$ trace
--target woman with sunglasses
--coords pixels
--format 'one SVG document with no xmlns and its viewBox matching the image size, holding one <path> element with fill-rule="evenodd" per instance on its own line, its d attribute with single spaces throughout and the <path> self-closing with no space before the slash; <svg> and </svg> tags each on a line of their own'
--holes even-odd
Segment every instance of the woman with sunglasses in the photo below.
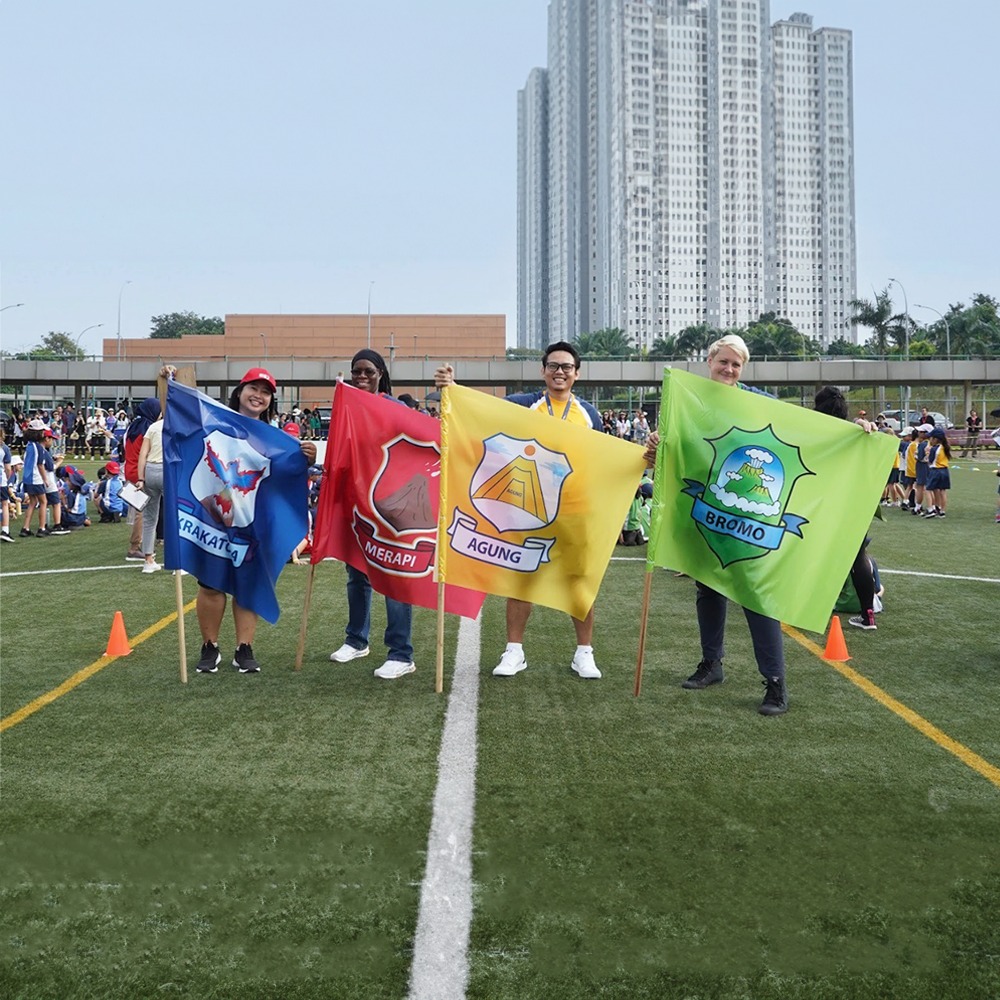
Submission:
<svg viewBox="0 0 1000 1000">
<path fill-rule="evenodd" d="M 330 655 L 330 661 L 344 663 L 369 656 L 369 641 L 372 588 L 368 576 L 350 565 L 346 565 L 347 579 L 348 623 L 345 630 L 345 643 Z M 388 653 L 385 663 L 374 671 L 374 676 L 388 680 L 398 679 L 417 670 L 413 658 L 412 635 L 412 606 L 385 596 L 387 623 L 384 640 Z M 391 382 L 385 361 L 379 353 L 369 349 L 362 349 L 352 359 L 351 384 L 362 391 L 393 399 Z"/>
</svg>

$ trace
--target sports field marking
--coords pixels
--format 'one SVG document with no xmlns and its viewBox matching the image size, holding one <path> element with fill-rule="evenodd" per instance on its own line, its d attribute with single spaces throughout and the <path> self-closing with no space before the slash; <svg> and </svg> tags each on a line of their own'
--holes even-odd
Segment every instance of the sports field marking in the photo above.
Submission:
<svg viewBox="0 0 1000 1000">
<path fill-rule="evenodd" d="M 783 631 L 810 652 L 924 735 L 1000 789 L 1000 769 L 985 760 L 963 745 L 956 741 L 912 710 L 844 663 L 824 659 L 823 649 L 793 627 L 782 624 Z"/>
<path fill-rule="evenodd" d="M 481 616 L 474 621 L 462 617 L 459 627 L 455 668 L 439 756 L 439 774 L 428 841 L 426 870 L 422 883 L 410 981 L 409 1000 L 433 1000 L 465 997 L 468 978 L 468 945 L 472 915 L 472 843 L 475 796 L 476 753 L 481 621 Z"/>
<path fill-rule="evenodd" d="M 141 569 L 141 562 L 135 561 L 130 563 L 108 566 L 101 566 L 73 567 L 54 569 L 0 573 L 0 579 L 28 576 L 83 572 L 103 571 L 127 569 Z"/>
<path fill-rule="evenodd" d="M 940 574 L 917 571 L 910 571 L 886 569 L 879 567 L 880 574 L 913 576 L 947 580 L 978 582 L 989 583 L 1000 583 L 1000 579 L 947 574 Z"/>
<path fill-rule="evenodd" d="M 925 572 L 889 569 L 879 566 L 879 574 L 921 577 L 934 579 L 989 583 L 1000 584 L 1000 578 L 979 577 Z M 646 562 L 645 557 L 619 556 L 613 556 L 611 561 L 620 562 Z"/>
<path fill-rule="evenodd" d="M 0 732 L 4 732 L 70 691 L 121 657 L 103 656 L 101 658 L 79 671 L 57 687 L 47 692 L 0 721 Z M 149 639 L 178 619 L 176 610 L 163 618 L 129 641 L 132 649 Z M 197 601 L 191 601 L 183 609 L 184 615 L 194 609 Z"/>
</svg>

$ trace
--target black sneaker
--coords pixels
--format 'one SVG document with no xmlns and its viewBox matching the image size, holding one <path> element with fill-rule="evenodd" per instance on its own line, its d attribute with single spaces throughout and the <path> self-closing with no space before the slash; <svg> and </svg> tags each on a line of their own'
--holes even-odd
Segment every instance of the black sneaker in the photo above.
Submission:
<svg viewBox="0 0 1000 1000">
<path fill-rule="evenodd" d="M 260 666 L 253 656 L 251 644 L 243 643 L 236 649 L 232 663 L 233 667 L 238 668 L 239 672 L 245 674 L 260 672 Z"/>
<path fill-rule="evenodd" d="M 207 642 L 202 645 L 201 658 L 196 668 L 199 673 L 216 673 L 218 670 L 218 666 L 221 661 L 221 654 L 217 645 L 211 642 Z"/>
<path fill-rule="evenodd" d="M 53 533 L 50 529 L 46 528 L 41 528 L 36 532 L 36 537 L 50 537 Z"/>
<path fill-rule="evenodd" d="M 766 689 L 764 698 L 758 710 L 761 715 L 775 715 L 784 714 L 788 709 L 788 698 L 784 679 L 776 677 L 767 678 L 762 682 Z"/>
<path fill-rule="evenodd" d="M 53 535 L 66 535 L 70 533 L 70 529 L 62 524 L 57 524 L 59 525 L 54 525 L 50 532 Z"/>
<path fill-rule="evenodd" d="M 698 665 L 694 673 L 681 684 L 684 689 L 702 689 L 714 684 L 724 682 L 724 675 L 721 661 L 714 661 L 702 660 Z"/>
<path fill-rule="evenodd" d="M 26 537 L 33 537 L 33 533 L 30 529 L 22 528 L 19 533 L 19 537 L 25 538 Z"/>
<path fill-rule="evenodd" d="M 0 541 L 5 542 L 13 542 L 14 540 L 8 531 L 0 531 Z"/>
<path fill-rule="evenodd" d="M 874 630 L 878 628 L 875 620 L 875 615 L 873 610 L 867 610 L 856 616 L 849 618 L 848 623 L 852 626 L 867 630 Z"/>
</svg>

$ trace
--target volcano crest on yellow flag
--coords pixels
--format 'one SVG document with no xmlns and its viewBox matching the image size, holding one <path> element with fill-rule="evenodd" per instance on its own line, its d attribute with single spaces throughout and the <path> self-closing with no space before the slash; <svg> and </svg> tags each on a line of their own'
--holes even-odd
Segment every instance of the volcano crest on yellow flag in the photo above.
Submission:
<svg viewBox="0 0 1000 1000">
<path fill-rule="evenodd" d="M 449 386 L 441 393 L 442 473 L 438 547 L 439 581 L 548 606 L 583 619 L 592 607 L 644 468 L 641 447 L 462 386 Z"/>
</svg>

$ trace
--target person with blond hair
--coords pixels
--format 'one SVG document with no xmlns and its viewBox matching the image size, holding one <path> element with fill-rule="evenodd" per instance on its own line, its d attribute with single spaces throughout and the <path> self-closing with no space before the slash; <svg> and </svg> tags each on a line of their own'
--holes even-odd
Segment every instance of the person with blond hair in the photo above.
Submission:
<svg viewBox="0 0 1000 1000">
<path fill-rule="evenodd" d="M 696 609 L 702 652 L 702 658 L 695 670 L 680 686 L 689 690 L 701 690 L 724 681 L 723 661 L 725 653 L 724 641 L 728 602 L 727 597 L 696 580 Z M 757 712 L 767 716 L 783 714 L 788 708 L 783 641 L 780 622 L 743 607 L 758 669 L 766 691 Z M 738 381 L 743 369 L 749 360 L 749 352 L 745 342 L 739 335 L 729 334 L 720 338 L 709 346 L 707 363 L 709 379 L 721 384 L 767 396 L 771 394 Z M 648 464 L 654 466 L 660 439 L 658 433 L 652 432 L 644 455 Z"/>
</svg>

